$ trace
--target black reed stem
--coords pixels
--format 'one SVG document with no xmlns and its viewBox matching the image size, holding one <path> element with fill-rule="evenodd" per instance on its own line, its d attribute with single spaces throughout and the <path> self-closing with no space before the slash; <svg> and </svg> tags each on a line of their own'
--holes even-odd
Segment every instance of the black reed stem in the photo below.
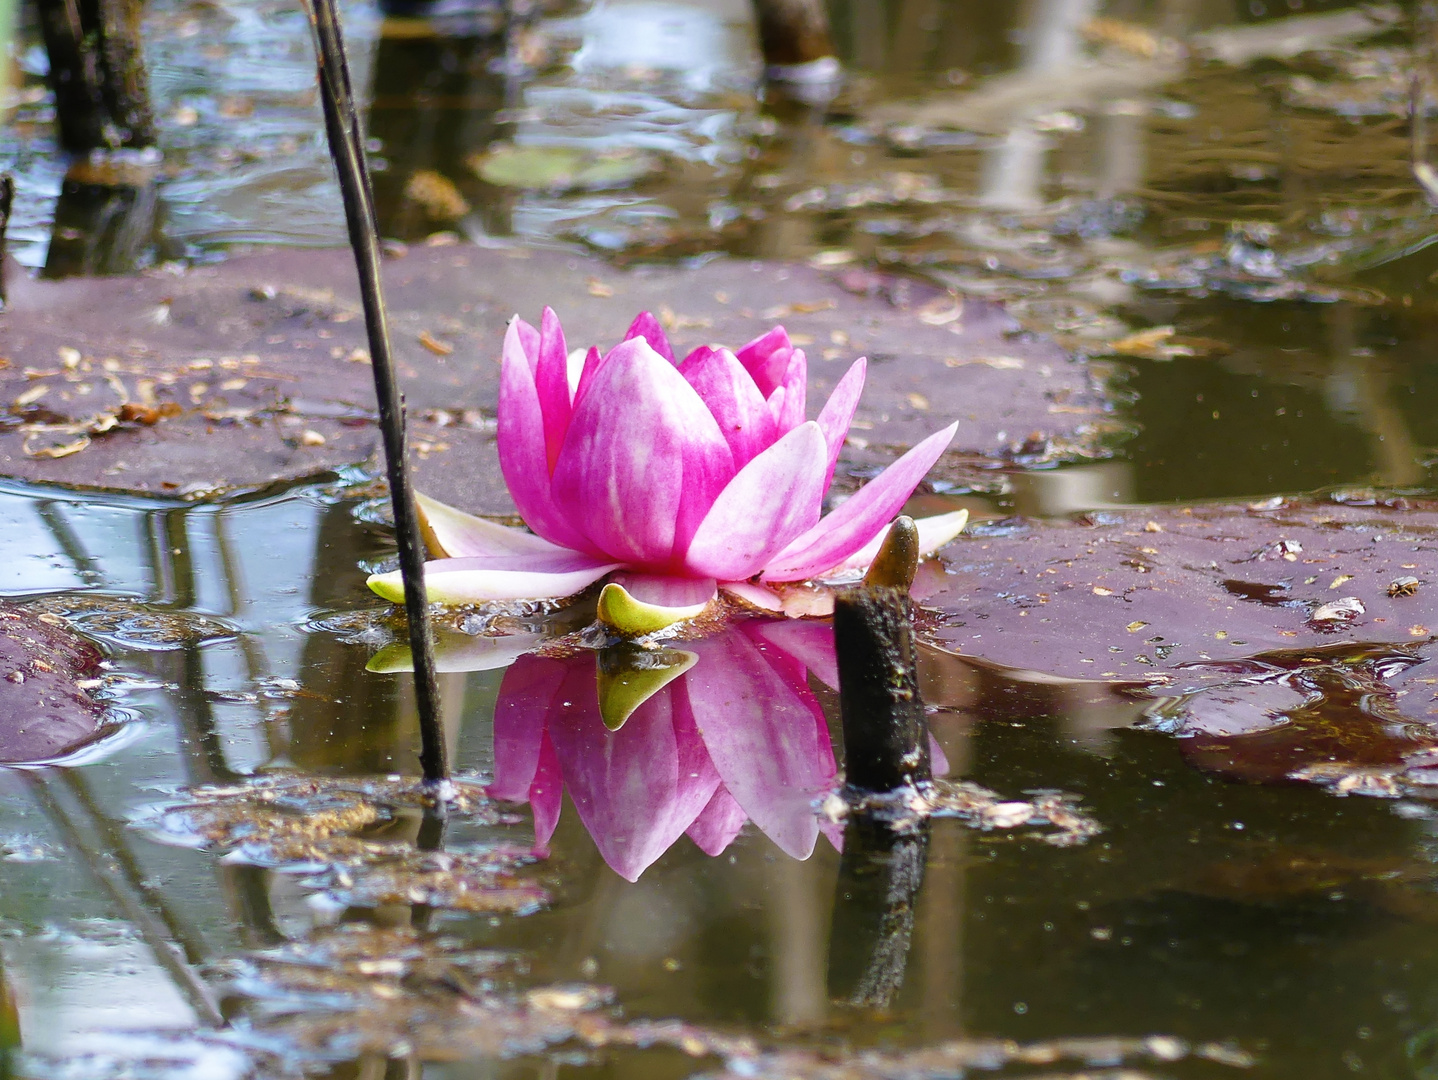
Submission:
<svg viewBox="0 0 1438 1080">
<path fill-rule="evenodd" d="M 424 555 L 415 502 L 407 469 L 404 400 L 397 388 L 380 278 L 380 251 L 372 188 L 334 0 L 308 0 L 307 7 L 315 34 L 319 85 L 330 149 L 337 168 L 351 243 L 355 254 L 364 309 L 404 587 L 411 648 L 414 658 L 414 682 L 421 737 L 421 767 L 426 782 L 441 782 L 448 778 L 447 754 L 438 709 L 438 691 L 423 572 Z"/>
<path fill-rule="evenodd" d="M 919 688 L 909 592 L 917 566 L 918 534 L 911 518 L 897 518 L 863 583 L 837 594 L 833 618 L 847 784 L 856 791 L 884 793 L 930 780 L 927 720 Z"/>
</svg>

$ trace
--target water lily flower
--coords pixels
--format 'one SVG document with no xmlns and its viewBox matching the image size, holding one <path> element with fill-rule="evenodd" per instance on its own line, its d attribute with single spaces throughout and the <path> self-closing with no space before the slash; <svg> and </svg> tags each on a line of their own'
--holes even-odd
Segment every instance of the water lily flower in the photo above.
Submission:
<svg viewBox="0 0 1438 1080">
<path fill-rule="evenodd" d="M 659 323 L 647 311 L 637 318 L 621 343 L 602 356 L 596 347 L 571 355 L 557 316 L 546 307 L 539 330 L 515 317 L 504 340 L 498 408 L 498 452 L 505 481 L 529 532 L 510 529 L 422 498 L 427 540 L 439 557 L 425 564 L 430 599 L 453 604 L 568 597 L 613 574 L 600 599 L 599 618 L 628 634 L 645 634 L 701 612 L 720 590 L 765 610 L 783 611 L 782 585 L 863 571 L 878 551 L 889 523 L 947 447 L 957 427 L 953 424 L 922 441 L 826 516 L 821 507 L 864 384 L 866 360 L 855 361 L 814 420 L 806 419 L 807 359 L 779 326 L 739 349 L 700 346 L 678 362 Z M 965 511 L 919 520 L 922 555 L 931 553 L 962 531 Z M 390 600 L 402 599 L 401 577 L 393 573 L 371 577 L 370 587 Z"/>
</svg>

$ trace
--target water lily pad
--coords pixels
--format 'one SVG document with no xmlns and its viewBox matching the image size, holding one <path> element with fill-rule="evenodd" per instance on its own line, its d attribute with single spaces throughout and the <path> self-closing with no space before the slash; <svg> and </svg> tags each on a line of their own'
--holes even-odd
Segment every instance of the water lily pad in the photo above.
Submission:
<svg viewBox="0 0 1438 1080">
<path fill-rule="evenodd" d="M 554 191 L 623 187 L 658 171 L 661 163 L 654 156 L 628 150 L 596 155 L 570 146 L 521 146 L 510 144 L 498 144 L 469 161 L 470 168 L 485 181 L 499 186 Z"/>
<path fill-rule="evenodd" d="M 1362 643 L 1422 644 L 1438 633 L 1438 503 L 1339 495 L 1328 499 L 1105 512 L 1057 522 L 1018 519 L 974 528 L 944 549 L 948 575 L 926 601 L 938 614 L 928 634 L 937 645 L 991 662 L 1063 677 L 1175 686 L 1260 653 Z M 1418 577 L 1417 588 L 1392 589 L 1395 580 Z"/>
<path fill-rule="evenodd" d="M 103 731 L 103 709 L 82 684 L 101 675 L 101 655 L 95 647 L 68 629 L 60 618 L 5 604 L 0 605 L 0 763 L 18 763 L 53 759 L 92 741 Z"/>
<path fill-rule="evenodd" d="M 971 475 L 976 463 L 1050 463 L 1102 455 L 1105 440 L 1122 427 L 1104 386 L 1088 366 L 1041 337 L 1025 334 L 998 305 L 850 267 L 826 270 L 803 264 L 720 259 L 697 266 L 626 270 L 563 252 L 450 246 L 416 247 L 384 268 L 394 348 L 407 401 L 415 469 L 421 491 L 472 512 L 512 514 L 494 443 L 499 351 L 508 319 L 517 311 L 532 319 L 551 304 L 575 334 L 570 347 L 616 343 L 638 310 L 655 311 L 680 351 L 713 342 L 743 344 L 781 322 L 810 357 L 808 400 L 812 415 L 858 355 L 869 356 L 868 378 L 836 482 L 848 486 L 954 419 L 960 429 L 936 476 Z M 0 369 L 0 402 L 13 406 L 0 431 L 0 473 L 32 480 L 196 497 L 305 476 L 368 459 L 378 451 L 371 372 L 350 252 L 287 250 L 139 277 L 30 281 L 13 274 L 0 325 L 9 365 Z M 181 407 L 156 424 L 119 420 L 64 457 L 34 454 L 38 437 L 144 400 Z"/>
</svg>

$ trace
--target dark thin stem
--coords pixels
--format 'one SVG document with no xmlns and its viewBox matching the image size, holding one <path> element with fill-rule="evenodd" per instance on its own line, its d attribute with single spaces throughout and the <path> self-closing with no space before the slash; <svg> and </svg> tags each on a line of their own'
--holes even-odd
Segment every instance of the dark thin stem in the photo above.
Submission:
<svg viewBox="0 0 1438 1080">
<path fill-rule="evenodd" d="M 438 692 L 423 572 L 424 553 L 407 469 L 404 402 L 397 388 L 380 279 L 380 251 L 372 190 L 334 0 L 309 0 L 307 7 L 315 30 L 320 91 L 330 148 L 338 172 L 351 243 L 355 253 L 364 308 L 399 551 L 414 668 L 415 691 L 422 745 L 420 759 L 424 778 L 431 783 L 445 780 L 449 773 L 438 707 Z"/>
<path fill-rule="evenodd" d="M 4 264 L 7 251 L 7 236 L 9 220 L 11 213 L 15 189 L 14 178 L 9 173 L 0 175 L 0 307 L 6 306 L 5 269 Z"/>
</svg>

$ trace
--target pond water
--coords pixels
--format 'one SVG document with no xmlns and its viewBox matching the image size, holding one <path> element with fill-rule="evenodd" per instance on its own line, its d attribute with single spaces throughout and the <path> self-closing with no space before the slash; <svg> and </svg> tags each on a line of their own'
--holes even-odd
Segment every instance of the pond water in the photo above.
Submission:
<svg viewBox="0 0 1438 1080">
<path fill-rule="evenodd" d="M 451 757 L 468 799 L 443 822 L 383 776 L 414 771 L 417 729 L 389 610 L 363 584 L 393 553 L 371 478 L 355 472 L 213 501 L 149 499 L 8 484 L 0 488 L 0 592 L 64 618 L 109 652 L 103 690 L 125 722 L 67 767 L 0 772 L 0 959 L 19 1071 L 38 1077 L 693 1075 L 828 1076 L 1085 1075 L 1433 1076 L 1438 1070 L 1438 816 L 1428 804 L 1228 781 L 1141 718 L 1153 701 L 924 654 L 923 685 L 952 807 L 895 851 L 813 809 L 842 768 L 830 635 L 825 624 L 748 621 L 640 662 L 620 651 L 515 656 L 584 620 L 535 611 L 460 618 L 443 633 L 441 686 Z M 963 497 L 986 517 L 1365 486 L 1427 494 L 1438 452 L 1431 211 L 1410 176 L 1406 103 L 1416 41 L 1407 9 L 1307 3 L 841 0 L 830 6 L 849 83 L 820 107 L 759 88 L 751 12 L 730 0 L 601 0 L 591 8 L 551 7 L 509 27 L 486 8 L 438 25 L 346 6 L 352 61 L 367 98 L 383 233 L 409 243 L 446 229 L 470 241 L 571 244 L 630 264 L 728 254 L 893 269 L 1003 300 L 1026 324 L 1106 363 L 1121 407 L 1106 460 L 1000 473 Z M 49 276 L 216 258 L 251 244 L 336 244 L 341 238 L 301 10 L 280 0 L 156 1 L 145 24 L 164 162 L 101 210 L 54 148 L 33 29 L 22 29 L 17 97 L 0 149 L 19 186 L 10 252 Z M 994 1046 L 960 1063 L 922 1050 L 986 1037 L 1046 1043 L 1027 1057 Z M 1335 727 L 1362 704 L 1356 691 L 1316 705 Z M 506 802 L 497 809 L 472 796 L 481 781 Z M 691 1025 L 637 1030 L 638 1017 Z"/>
</svg>

